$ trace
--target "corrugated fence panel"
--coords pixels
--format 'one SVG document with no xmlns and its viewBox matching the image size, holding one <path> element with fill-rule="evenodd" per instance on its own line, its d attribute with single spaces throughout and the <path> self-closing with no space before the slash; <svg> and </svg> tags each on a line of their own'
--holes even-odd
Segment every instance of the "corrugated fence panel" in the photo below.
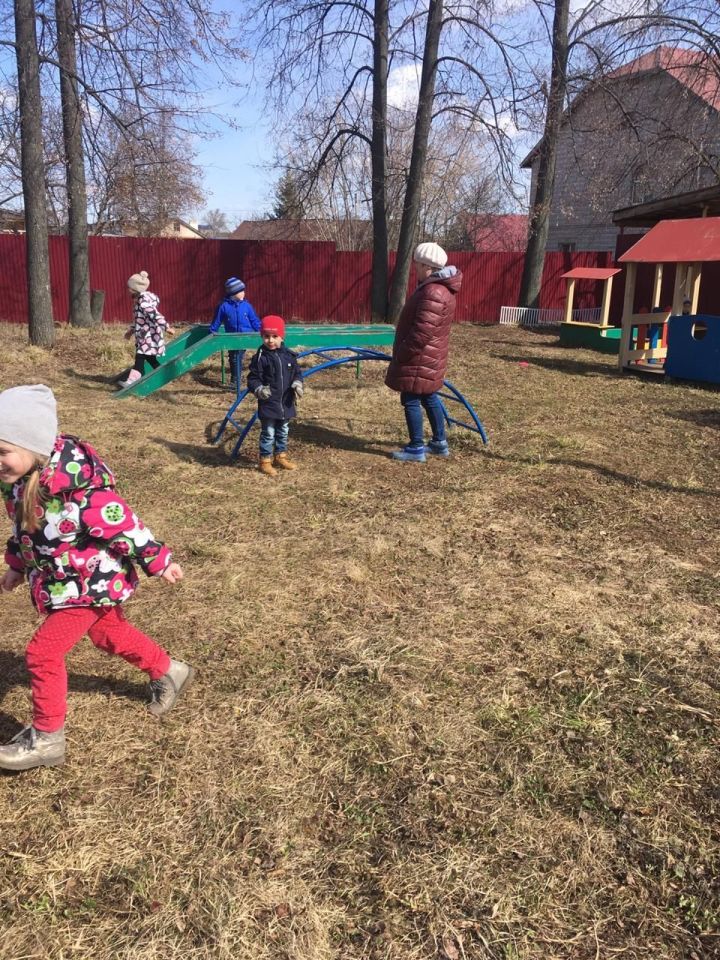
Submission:
<svg viewBox="0 0 720 960">
<path fill-rule="evenodd" d="M 498 322 L 501 305 L 516 305 L 522 269 L 523 254 L 505 252 L 476 254 L 478 253 L 452 253 L 450 261 L 463 272 L 463 285 L 458 298 L 456 314 L 456 322 L 471 322 L 487 324 Z"/>
<path fill-rule="evenodd" d="M 346 252 L 339 251 L 336 256 L 335 283 L 333 309 L 328 316 L 342 323 L 356 323 L 369 322 L 370 316 L 372 251 Z"/>
<path fill-rule="evenodd" d="M 370 320 L 371 251 L 337 252 L 333 243 L 319 242 L 294 243 L 221 240 L 174 240 L 170 239 L 94 237 L 90 239 L 91 287 L 106 291 L 104 321 L 128 323 L 131 317 L 131 304 L 126 285 L 129 275 L 147 269 L 151 279 L 151 289 L 161 298 L 161 309 L 171 323 L 208 323 L 222 297 L 225 278 L 238 275 L 247 284 L 247 298 L 259 314 L 277 313 L 289 321 L 357 323 Z M 450 253 L 450 261 L 463 270 L 464 280 L 457 307 L 457 322 L 497 323 L 501 307 L 516 305 L 523 265 L 522 253 Z M 25 277 L 25 236 L 0 235 L 0 253 L 4 267 L 0 283 L 0 320 L 25 324 L 27 318 L 27 295 Z M 606 266 L 612 262 L 609 254 L 592 252 L 571 254 L 552 252 L 546 255 L 541 298 L 542 307 L 564 307 L 567 286 L 560 274 L 575 266 Z M 66 237 L 50 238 L 51 286 L 55 321 L 66 321 L 68 313 L 68 246 Z M 599 284 L 578 284 L 576 307 L 591 307 L 599 304 Z M 407 291 L 414 289 L 415 279 L 412 269 Z M 394 254 L 390 254 L 390 271 L 394 266 Z"/>
<path fill-rule="evenodd" d="M 551 251 L 546 254 L 541 285 L 540 308 L 557 308 L 565 306 L 567 282 L 562 278 L 562 274 L 576 267 L 604 267 L 611 266 L 613 262 L 611 253 L 602 251 L 590 251 L 570 253 Z M 595 281 L 581 281 L 576 284 L 575 303 L 576 308 L 587 308 L 600 305 L 603 286 Z M 522 273 L 522 264 L 519 269 Z"/>
<path fill-rule="evenodd" d="M 25 238 L 12 235 L 0 234 L 0 260 L 3 266 L 0 278 L 0 289 L 2 293 L 0 300 L 0 320 L 15 323 L 27 323 L 28 303 L 26 276 Z"/>
<path fill-rule="evenodd" d="M 170 323 L 194 323 L 209 322 L 215 305 L 222 296 L 219 241 L 196 241 L 153 238 L 126 238 L 92 237 L 90 243 L 90 261 L 91 287 L 106 291 L 104 318 L 107 322 L 129 322 L 132 314 L 131 303 L 126 284 L 128 276 L 145 269 L 149 273 L 151 284 L 150 289 L 160 297 L 160 308 Z M 61 318 L 56 311 L 56 319 Z"/>
</svg>

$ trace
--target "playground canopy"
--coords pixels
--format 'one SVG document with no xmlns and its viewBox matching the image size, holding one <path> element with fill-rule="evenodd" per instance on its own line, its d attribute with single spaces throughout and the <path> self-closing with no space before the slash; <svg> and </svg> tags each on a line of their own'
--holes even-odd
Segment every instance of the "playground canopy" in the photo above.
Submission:
<svg viewBox="0 0 720 960">
<path fill-rule="evenodd" d="M 698 263 L 714 261 L 720 261 L 720 216 L 679 220 L 665 220 L 655 225 L 625 253 L 619 257 L 619 262 L 631 264 L 640 263 Z"/>
</svg>

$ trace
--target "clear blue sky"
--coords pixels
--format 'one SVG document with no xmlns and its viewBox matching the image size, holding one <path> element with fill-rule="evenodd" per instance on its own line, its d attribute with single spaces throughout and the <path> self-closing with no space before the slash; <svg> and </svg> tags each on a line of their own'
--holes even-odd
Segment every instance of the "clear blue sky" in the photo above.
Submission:
<svg viewBox="0 0 720 960">
<path fill-rule="evenodd" d="M 242 114 L 243 129 L 239 131 L 228 126 L 218 119 L 211 124 L 218 134 L 217 138 L 201 145 L 195 161 L 204 169 L 204 181 L 207 198 L 204 207 L 197 212 L 197 219 L 202 219 L 202 214 L 209 209 L 219 208 L 226 214 L 230 227 L 234 228 L 244 219 L 258 218 L 271 206 L 271 195 L 277 175 L 271 168 L 275 149 L 269 138 L 267 125 L 255 110 L 243 109 Z"/>
<path fill-rule="evenodd" d="M 200 222 L 208 209 L 221 209 L 226 215 L 232 230 L 243 220 L 260 217 L 271 207 L 273 190 L 278 174 L 273 168 L 276 146 L 271 138 L 272 118 L 268 119 L 264 103 L 265 93 L 259 73 L 260 63 L 238 60 L 231 66 L 235 86 L 230 86 L 217 68 L 198 64 L 198 76 L 202 76 L 204 89 L 201 95 L 207 107 L 206 125 L 215 135 L 211 140 L 196 142 L 195 162 L 203 169 L 206 203 L 193 213 Z M 217 7 L 228 7 L 234 0 L 216 0 Z"/>
</svg>

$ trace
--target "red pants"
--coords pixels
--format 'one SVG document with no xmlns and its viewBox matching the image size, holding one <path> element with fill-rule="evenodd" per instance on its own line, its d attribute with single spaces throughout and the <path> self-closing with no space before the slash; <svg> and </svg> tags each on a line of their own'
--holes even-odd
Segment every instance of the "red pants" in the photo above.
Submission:
<svg viewBox="0 0 720 960">
<path fill-rule="evenodd" d="M 63 727 L 66 713 L 67 675 L 64 658 L 86 633 L 95 646 L 109 653 L 118 655 L 147 673 L 151 679 L 159 679 L 168 671 L 170 664 L 169 656 L 161 647 L 127 621 L 119 606 L 62 609 L 49 614 L 32 638 L 26 651 L 26 663 L 30 673 L 33 702 L 33 726 L 40 731 L 52 732 Z"/>
</svg>

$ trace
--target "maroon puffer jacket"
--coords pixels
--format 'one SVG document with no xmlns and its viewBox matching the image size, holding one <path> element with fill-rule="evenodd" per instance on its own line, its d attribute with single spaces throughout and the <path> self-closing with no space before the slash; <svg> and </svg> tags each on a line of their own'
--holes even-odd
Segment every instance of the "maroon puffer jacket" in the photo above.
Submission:
<svg viewBox="0 0 720 960">
<path fill-rule="evenodd" d="M 396 330 L 392 357 L 385 380 L 386 385 L 394 390 L 422 394 L 432 393 L 442 386 L 447 368 L 450 327 L 455 315 L 456 297 L 462 282 L 462 273 L 457 269 L 452 276 L 444 277 L 434 273 L 420 284 L 404 305 Z"/>
</svg>

